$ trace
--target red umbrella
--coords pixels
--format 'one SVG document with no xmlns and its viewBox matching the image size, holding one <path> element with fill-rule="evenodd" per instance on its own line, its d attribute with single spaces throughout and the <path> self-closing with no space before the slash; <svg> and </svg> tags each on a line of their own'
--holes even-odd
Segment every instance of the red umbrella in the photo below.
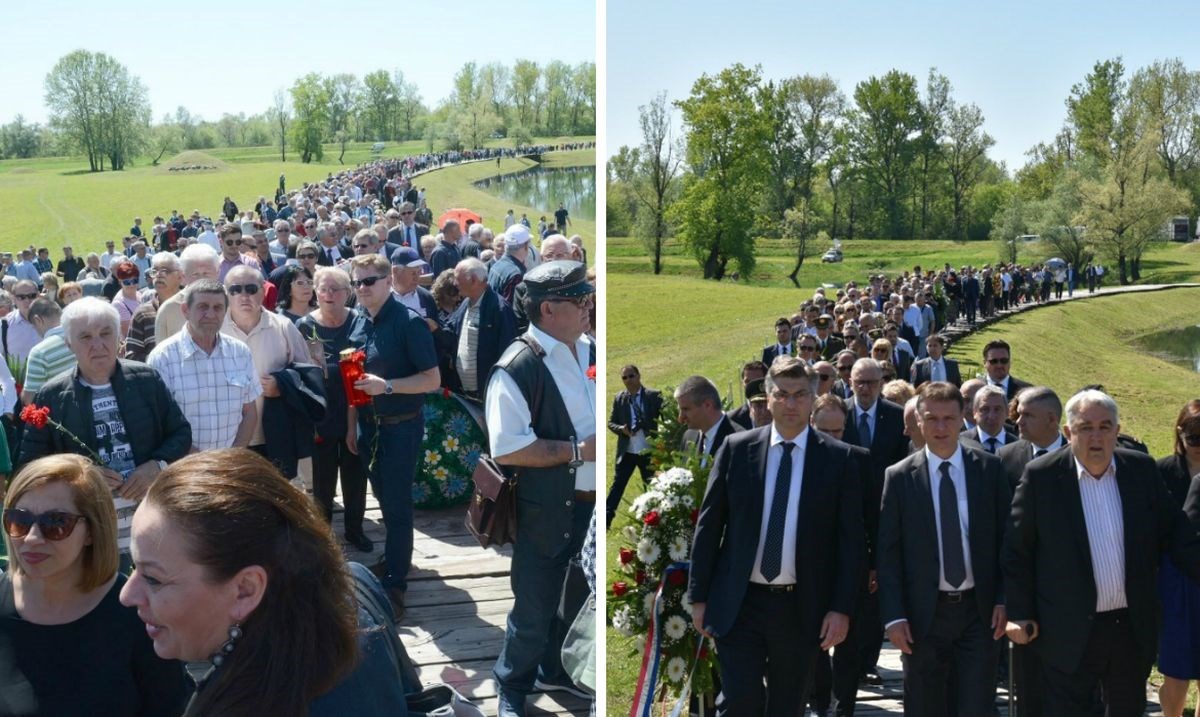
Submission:
<svg viewBox="0 0 1200 717">
<path fill-rule="evenodd" d="M 454 208 L 446 211 L 439 217 L 437 224 L 439 227 L 444 226 L 447 221 L 452 219 L 456 220 L 464 231 L 469 223 L 482 223 L 482 217 L 477 213 L 471 210 L 463 208 Z"/>
</svg>

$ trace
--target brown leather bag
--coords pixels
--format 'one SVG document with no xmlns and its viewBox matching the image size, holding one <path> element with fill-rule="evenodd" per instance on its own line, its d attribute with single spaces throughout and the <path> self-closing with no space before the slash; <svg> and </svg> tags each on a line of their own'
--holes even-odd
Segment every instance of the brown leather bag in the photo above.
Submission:
<svg viewBox="0 0 1200 717">
<path fill-rule="evenodd" d="M 512 478 L 507 477 L 498 463 L 487 454 L 481 456 L 473 472 L 474 491 L 465 518 L 465 526 L 482 547 L 500 546 L 515 542 L 517 538 L 517 507 L 516 498 L 519 470 L 514 469 Z M 531 423 L 536 423 L 536 418 L 542 399 L 542 374 L 539 370 L 533 390 L 533 400 L 530 406 Z M 540 360 L 545 356 L 544 350 L 536 340 L 526 334 L 516 339 L 527 344 Z"/>
</svg>

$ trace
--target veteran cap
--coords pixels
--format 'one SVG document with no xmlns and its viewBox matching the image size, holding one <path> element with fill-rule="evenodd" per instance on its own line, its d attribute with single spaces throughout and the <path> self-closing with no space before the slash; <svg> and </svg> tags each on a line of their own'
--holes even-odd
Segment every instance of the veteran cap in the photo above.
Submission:
<svg viewBox="0 0 1200 717">
<path fill-rule="evenodd" d="M 596 288 L 587 280 L 587 271 L 584 263 L 567 260 L 558 260 L 540 264 L 526 273 L 523 278 L 529 297 L 534 298 L 558 297 L 571 298 L 594 293 Z"/>
<path fill-rule="evenodd" d="M 748 382 L 745 387 L 745 394 L 747 401 L 753 402 L 758 401 L 766 401 L 767 397 L 765 389 L 765 378 L 757 378 Z"/>
</svg>

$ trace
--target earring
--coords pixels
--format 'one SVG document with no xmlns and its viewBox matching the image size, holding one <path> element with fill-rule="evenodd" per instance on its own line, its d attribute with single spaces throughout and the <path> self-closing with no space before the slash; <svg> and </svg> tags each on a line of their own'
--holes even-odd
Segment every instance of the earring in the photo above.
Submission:
<svg viewBox="0 0 1200 717">
<path fill-rule="evenodd" d="M 211 663 L 215 666 L 220 666 L 224 661 L 227 655 L 231 654 L 235 647 L 238 640 L 242 637 L 243 633 L 242 629 L 238 623 L 234 623 L 228 630 L 228 639 L 210 659 Z"/>
</svg>

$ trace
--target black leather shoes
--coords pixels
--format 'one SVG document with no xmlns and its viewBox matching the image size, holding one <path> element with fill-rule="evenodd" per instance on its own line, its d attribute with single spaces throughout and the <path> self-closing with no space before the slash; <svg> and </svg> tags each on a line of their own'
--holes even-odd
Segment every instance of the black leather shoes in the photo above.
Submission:
<svg viewBox="0 0 1200 717">
<path fill-rule="evenodd" d="M 394 614 L 396 621 L 400 621 L 406 613 L 405 600 L 405 590 L 396 587 L 386 589 L 392 605 Z"/>
<path fill-rule="evenodd" d="M 497 717 L 527 717 L 525 706 L 525 696 L 501 691 L 499 697 Z"/>
<path fill-rule="evenodd" d="M 347 531 L 345 535 L 345 540 L 359 551 L 365 553 L 370 553 L 374 551 L 374 542 L 361 532 L 353 532 Z"/>
</svg>

